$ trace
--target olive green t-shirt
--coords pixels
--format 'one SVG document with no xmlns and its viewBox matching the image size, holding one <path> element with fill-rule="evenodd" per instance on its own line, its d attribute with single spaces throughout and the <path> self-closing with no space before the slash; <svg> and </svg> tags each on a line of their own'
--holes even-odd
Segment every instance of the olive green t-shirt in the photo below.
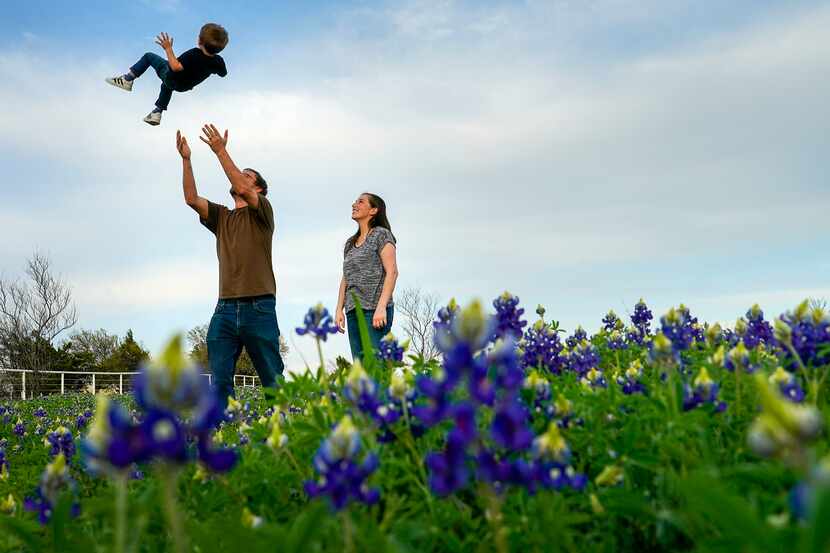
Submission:
<svg viewBox="0 0 830 553">
<path fill-rule="evenodd" d="M 247 206 L 242 208 L 230 210 L 224 206 L 208 201 L 208 219 L 200 219 L 200 223 L 210 230 L 216 237 L 216 247 L 219 264 L 219 299 L 228 299 L 271 294 L 275 296 L 276 290 L 275 280 L 272 264 L 272 239 L 275 227 L 272 207 L 269 201 L 260 193 L 258 207 Z"/>
</svg>

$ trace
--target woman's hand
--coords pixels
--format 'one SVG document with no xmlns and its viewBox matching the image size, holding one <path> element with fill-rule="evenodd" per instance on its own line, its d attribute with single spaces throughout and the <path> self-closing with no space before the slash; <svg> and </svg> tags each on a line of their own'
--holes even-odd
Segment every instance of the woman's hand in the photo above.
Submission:
<svg viewBox="0 0 830 553">
<path fill-rule="evenodd" d="M 387 323 L 386 307 L 378 306 L 375 311 L 372 320 L 372 324 L 375 329 L 379 329 L 385 327 Z"/>
<path fill-rule="evenodd" d="M 345 333 L 346 326 L 345 323 L 345 315 L 342 309 L 339 309 L 335 316 L 335 323 L 340 333 Z"/>
</svg>

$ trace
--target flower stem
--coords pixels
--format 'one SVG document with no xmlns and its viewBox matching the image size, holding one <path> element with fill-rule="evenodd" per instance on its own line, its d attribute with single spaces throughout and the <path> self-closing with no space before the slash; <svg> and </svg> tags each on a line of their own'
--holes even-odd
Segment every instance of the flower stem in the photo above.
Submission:
<svg viewBox="0 0 830 553">
<path fill-rule="evenodd" d="M 343 525 L 344 537 L 344 553 L 354 553 L 353 532 L 351 518 L 347 509 L 340 513 Z"/>
<path fill-rule="evenodd" d="M 115 539 L 114 550 L 118 553 L 126 553 L 127 513 L 127 498 L 128 494 L 127 481 L 128 475 L 123 471 L 115 477 L 116 504 Z"/>
<path fill-rule="evenodd" d="M 177 491 L 178 471 L 173 467 L 163 465 L 159 470 L 162 487 L 162 495 L 163 503 L 168 525 L 173 538 L 174 550 L 177 553 L 185 553 L 187 548 L 181 515 L 179 511 L 176 496 Z"/>
<path fill-rule="evenodd" d="M 503 516 L 501 510 L 501 500 L 494 490 L 489 486 L 485 486 L 485 494 L 488 504 L 487 508 L 489 521 L 492 527 L 496 546 L 497 553 L 508 553 L 507 534 L 507 530 L 503 525 Z"/>
</svg>

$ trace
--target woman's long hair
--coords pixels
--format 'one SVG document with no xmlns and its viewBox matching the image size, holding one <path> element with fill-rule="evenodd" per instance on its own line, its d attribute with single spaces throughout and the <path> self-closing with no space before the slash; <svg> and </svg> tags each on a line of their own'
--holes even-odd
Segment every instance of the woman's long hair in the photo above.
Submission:
<svg viewBox="0 0 830 553">
<path fill-rule="evenodd" d="M 386 205 L 383 199 L 375 194 L 366 192 L 362 195 L 366 195 L 372 208 L 376 208 L 378 210 L 374 217 L 369 220 L 369 229 L 377 227 L 383 227 L 391 232 L 391 226 L 388 219 L 386 211 Z M 350 237 L 347 242 L 347 249 L 355 246 L 355 243 L 360 234 L 360 229 L 358 224 L 358 229 L 353 236 Z"/>
</svg>

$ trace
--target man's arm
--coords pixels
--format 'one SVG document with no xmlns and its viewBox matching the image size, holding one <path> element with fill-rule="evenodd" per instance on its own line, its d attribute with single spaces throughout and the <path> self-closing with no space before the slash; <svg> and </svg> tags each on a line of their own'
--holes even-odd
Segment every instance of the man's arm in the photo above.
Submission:
<svg viewBox="0 0 830 553">
<path fill-rule="evenodd" d="M 198 213 L 201 219 L 208 219 L 208 203 L 206 199 L 198 196 L 190 157 L 191 153 L 190 149 L 185 137 L 181 135 L 180 131 L 177 131 L 177 149 L 182 157 L 183 167 L 183 189 L 185 202 Z"/>
<path fill-rule="evenodd" d="M 164 49 L 167 56 L 169 66 L 172 71 L 177 72 L 182 71 L 184 68 L 175 55 L 172 48 L 173 40 L 168 34 L 162 32 L 156 39 L 156 43 Z"/>
<path fill-rule="evenodd" d="M 210 146 L 212 150 L 216 155 L 225 173 L 231 184 L 233 191 L 245 200 L 247 204 L 255 209 L 259 209 L 259 196 L 255 188 L 237 167 L 228 153 L 226 147 L 228 139 L 228 131 L 226 130 L 223 137 L 213 124 L 203 126 L 204 136 L 200 136 L 201 140 Z"/>
</svg>

